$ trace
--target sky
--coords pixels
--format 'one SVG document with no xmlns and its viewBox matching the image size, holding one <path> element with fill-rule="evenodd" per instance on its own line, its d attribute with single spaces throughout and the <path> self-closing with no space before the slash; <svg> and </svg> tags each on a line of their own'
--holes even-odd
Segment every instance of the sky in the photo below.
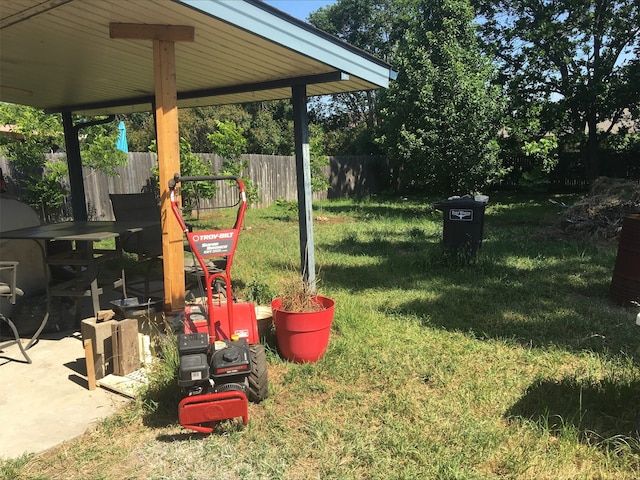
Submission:
<svg viewBox="0 0 640 480">
<path fill-rule="evenodd" d="M 337 0 L 263 0 L 267 3 L 276 8 L 301 20 L 306 20 L 309 14 L 321 8 L 335 3 Z"/>
</svg>

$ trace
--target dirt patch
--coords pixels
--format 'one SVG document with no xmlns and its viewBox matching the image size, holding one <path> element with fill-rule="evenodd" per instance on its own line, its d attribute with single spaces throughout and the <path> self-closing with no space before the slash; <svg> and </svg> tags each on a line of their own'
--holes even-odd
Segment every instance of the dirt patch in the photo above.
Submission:
<svg viewBox="0 0 640 480">
<path fill-rule="evenodd" d="M 621 231 L 623 220 L 627 215 L 640 212 L 640 182 L 621 179 L 616 179 L 600 177 L 593 184 L 588 195 L 583 199 L 570 206 L 561 215 L 561 228 L 566 235 L 584 238 L 585 237 L 604 239 L 616 238 Z"/>
<path fill-rule="evenodd" d="M 340 217 L 317 216 L 316 216 L 314 219 L 316 222 L 325 223 L 344 223 L 348 221 L 346 218 Z"/>
</svg>

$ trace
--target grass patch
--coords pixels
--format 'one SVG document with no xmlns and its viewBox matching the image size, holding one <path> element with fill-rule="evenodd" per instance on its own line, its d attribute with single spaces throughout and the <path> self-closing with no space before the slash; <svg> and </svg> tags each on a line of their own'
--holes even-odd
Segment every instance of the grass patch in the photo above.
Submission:
<svg viewBox="0 0 640 480">
<path fill-rule="evenodd" d="M 321 293 L 336 299 L 336 311 L 329 349 L 321 361 L 307 366 L 283 362 L 272 347 L 269 351 L 270 398 L 250 408 L 250 425 L 243 429 L 235 422 L 224 422 L 210 437 L 191 433 L 177 426 L 176 407 L 179 395 L 173 379 L 175 365 L 169 353 L 155 383 L 137 404 L 84 437 L 39 455 L 1 463 L 2 478 L 149 478 L 343 479 L 432 478 L 490 479 L 589 478 L 633 479 L 640 468 L 636 415 L 640 407 L 640 369 L 637 362 L 640 330 L 634 323 L 636 310 L 617 307 L 606 298 L 617 251 L 617 243 L 566 238 L 558 232 L 558 210 L 547 197 L 493 196 L 485 214 L 484 244 L 473 260 L 457 258 L 442 247 L 442 214 L 429 208 L 432 198 L 397 199 L 375 198 L 321 202 L 316 207 L 315 238 Z M 235 261 L 233 278 L 237 294 L 267 301 L 299 257 L 297 224 L 278 207 L 248 210 Z"/>
</svg>

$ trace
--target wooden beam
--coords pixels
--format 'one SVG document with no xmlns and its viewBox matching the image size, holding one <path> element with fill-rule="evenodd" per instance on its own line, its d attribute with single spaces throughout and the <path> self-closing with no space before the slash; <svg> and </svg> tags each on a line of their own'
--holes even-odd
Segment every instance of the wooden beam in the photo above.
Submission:
<svg viewBox="0 0 640 480">
<path fill-rule="evenodd" d="M 184 41 L 193 42 L 195 38 L 195 30 L 193 26 L 170 25 L 136 24 L 120 23 L 110 23 L 110 38 L 115 39 L 149 40 L 172 41 Z"/>
<path fill-rule="evenodd" d="M 157 143 L 163 240 L 163 260 L 165 303 L 165 310 L 173 312 L 184 308 L 185 300 L 185 280 L 182 232 L 171 210 L 168 183 L 175 173 L 180 173 L 178 115 L 176 85 L 175 52 L 175 44 L 171 41 L 153 40 L 154 56 L 155 110 Z"/>
</svg>

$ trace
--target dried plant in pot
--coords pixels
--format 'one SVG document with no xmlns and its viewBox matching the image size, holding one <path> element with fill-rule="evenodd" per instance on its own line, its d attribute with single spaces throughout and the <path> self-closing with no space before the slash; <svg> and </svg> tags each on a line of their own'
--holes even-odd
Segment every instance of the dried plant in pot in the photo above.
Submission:
<svg viewBox="0 0 640 480">
<path fill-rule="evenodd" d="M 317 294 L 302 277 L 292 275 L 283 280 L 280 295 L 271 302 L 274 323 L 279 352 L 286 360 L 298 363 L 310 363 L 319 360 L 324 354 L 328 345 L 335 304 L 335 300 Z"/>
<path fill-rule="evenodd" d="M 279 289 L 280 309 L 285 311 L 302 313 L 305 312 L 314 312 L 324 309 L 323 305 L 317 301 L 317 292 L 300 276 L 291 273 L 284 278 Z"/>
</svg>

